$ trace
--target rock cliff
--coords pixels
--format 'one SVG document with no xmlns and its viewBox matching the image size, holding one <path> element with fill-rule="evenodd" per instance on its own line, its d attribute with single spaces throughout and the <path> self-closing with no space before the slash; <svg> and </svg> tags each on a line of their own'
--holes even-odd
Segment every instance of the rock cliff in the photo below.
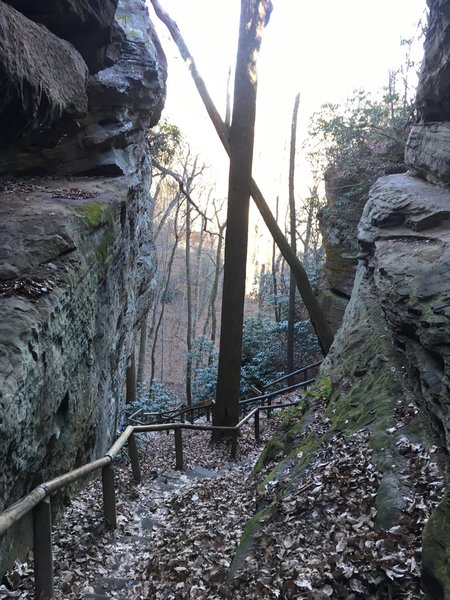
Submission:
<svg viewBox="0 0 450 600">
<path fill-rule="evenodd" d="M 136 332 L 149 301 L 149 289 L 155 266 L 151 233 L 149 195 L 151 171 L 147 142 L 147 129 L 158 121 L 165 97 L 166 61 L 142 0 L 46 0 L 40 3 L 24 0 L 0 1 L 0 463 L 0 510 L 14 502 L 41 481 L 82 464 L 105 451 L 115 435 L 119 423 L 126 369 Z M 14 541 L 22 538 L 12 529 L 0 548 L 0 572 L 15 553 Z"/>
<path fill-rule="evenodd" d="M 374 538 L 386 561 L 392 559 L 404 544 L 422 544 L 420 585 L 430 600 L 450 599 L 450 493 L 449 489 L 450 417 L 450 188 L 449 161 L 450 4 L 449 0 L 428 0 L 430 12 L 424 59 L 417 96 L 419 122 L 412 127 L 405 156 L 410 172 L 382 177 L 372 186 L 358 226 L 358 261 L 354 286 L 342 323 L 329 354 L 321 368 L 320 376 L 306 403 L 288 419 L 262 455 L 256 470 L 270 464 L 272 469 L 260 485 L 260 512 L 249 524 L 231 570 L 231 577 L 242 571 L 246 554 L 257 556 L 264 542 L 257 523 L 282 522 L 285 507 L 296 502 L 303 507 L 301 532 L 306 540 L 316 540 L 326 549 L 310 572 L 335 597 L 395 597 L 396 592 L 418 597 L 417 581 L 410 589 L 402 577 L 414 575 L 415 562 L 409 563 L 403 550 L 395 558 L 400 570 L 388 570 L 369 549 Z M 349 451 L 362 432 L 368 432 L 368 467 L 379 472 L 371 513 L 375 530 L 359 538 L 360 525 L 353 521 L 351 483 L 338 506 L 342 481 L 323 494 L 329 480 L 321 475 L 327 465 L 336 463 L 335 455 L 343 437 Z M 348 513 L 350 517 L 342 544 L 334 526 L 325 527 L 331 514 L 337 530 Z M 355 463 L 349 472 L 357 472 L 355 485 L 363 489 L 368 475 Z M 365 573 L 362 564 L 381 569 L 380 579 Z M 419 503 L 429 513 L 410 519 Z M 420 462 L 410 458 L 420 452 Z M 432 474 L 424 485 L 424 473 Z M 305 490 L 297 499 L 296 490 Z"/>
<path fill-rule="evenodd" d="M 345 310 L 350 298 L 357 269 L 359 249 L 357 237 L 357 228 L 364 206 L 367 201 L 370 187 L 381 175 L 405 172 L 406 168 L 403 157 L 396 151 L 387 158 L 388 152 L 374 152 L 371 162 L 365 164 L 366 172 L 358 164 L 358 153 L 354 154 L 346 170 L 331 166 L 327 169 L 325 175 L 326 206 L 322 208 L 318 215 L 325 253 L 325 277 L 326 287 L 322 299 L 322 304 L 332 330 L 336 332 L 342 322 Z"/>
</svg>

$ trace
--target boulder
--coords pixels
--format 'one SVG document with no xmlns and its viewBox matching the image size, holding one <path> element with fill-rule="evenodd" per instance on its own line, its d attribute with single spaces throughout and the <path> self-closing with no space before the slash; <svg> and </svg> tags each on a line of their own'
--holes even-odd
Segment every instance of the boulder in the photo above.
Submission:
<svg viewBox="0 0 450 600">
<path fill-rule="evenodd" d="M 405 160 L 412 173 L 433 183 L 450 185 L 450 121 L 434 123 L 420 123 L 413 126 L 408 139 L 405 155 Z"/>
</svg>

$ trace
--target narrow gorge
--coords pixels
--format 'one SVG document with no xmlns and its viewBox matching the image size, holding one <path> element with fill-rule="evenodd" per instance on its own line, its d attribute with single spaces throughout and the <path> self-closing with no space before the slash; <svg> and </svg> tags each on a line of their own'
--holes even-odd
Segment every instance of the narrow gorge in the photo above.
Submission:
<svg viewBox="0 0 450 600">
<path fill-rule="evenodd" d="M 41 483 L 104 455 L 123 427 L 126 377 L 150 303 L 157 265 L 153 228 L 152 165 L 147 132 L 161 120 L 166 96 L 167 60 L 143 0 L 0 0 L 0 513 Z M 325 254 L 325 288 L 319 296 L 336 338 L 305 401 L 282 417 L 279 429 L 265 447 L 254 469 L 263 479 L 255 493 L 255 515 L 247 524 L 224 579 L 243 594 L 252 568 L 265 569 L 260 552 L 271 544 L 265 525 L 279 522 L 280 506 L 289 503 L 295 490 L 311 490 L 315 471 L 320 472 L 341 452 L 348 474 L 352 473 L 351 457 L 362 461 L 362 447 L 370 454 L 370 462 L 355 464 L 356 480 L 366 468 L 379 474 L 370 489 L 373 527 L 387 534 L 393 547 L 410 509 L 415 479 L 420 482 L 417 454 L 424 452 L 435 470 L 439 494 L 434 510 L 426 523 L 415 524 L 423 531 L 420 576 L 421 597 L 431 600 L 450 600 L 450 378 L 450 0 L 428 0 L 429 18 L 416 100 L 417 122 L 410 122 L 405 154 L 385 163 L 382 172 L 374 174 L 370 190 L 340 212 L 342 192 L 355 174 L 327 170 L 325 184 L 328 204 L 320 210 L 319 219 Z M 338 573 L 332 586 L 294 592 L 284 587 L 282 598 L 379 598 L 361 575 L 352 580 L 362 587 L 348 588 L 346 575 Z M 30 513 L 0 538 L 0 576 L 30 549 L 32 528 Z M 319 517 L 309 505 L 290 517 L 312 544 L 319 543 L 312 522 Z M 352 543 L 336 543 L 345 555 Z M 329 510 L 336 521 L 341 506 Z"/>
</svg>

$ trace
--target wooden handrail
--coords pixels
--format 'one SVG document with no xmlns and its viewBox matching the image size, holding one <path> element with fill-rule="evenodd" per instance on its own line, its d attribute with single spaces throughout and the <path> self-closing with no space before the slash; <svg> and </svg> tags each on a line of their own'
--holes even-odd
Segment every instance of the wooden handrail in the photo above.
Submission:
<svg viewBox="0 0 450 600">
<path fill-rule="evenodd" d="M 196 410 L 207 409 L 211 408 L 214 404 L 216 400 L 211 399 L 202 401 L 190 406 L 185 407 L 181 409 L 175 409 L 170 411 L 150 412 L 146 412 L 145 409 L 140 409 L 127 418 L 129 422 L 135 420 L 138 415 L 142 414 L 143 417 L 158 417 L 162 419 L 168 419 L 166 418 L 175 419 L 181 417 L 187 413 L 192 412 Z"/>
<path fill-rule="evenodd" d="M 296 384 L 271 392 L 265 394 L 240 401 L 240 405 L 245 405 L 256 402 L 260 402 L 263 400 L 270 399 L 279 395 L 281 395 L 302 387 L 307 387 L 315 381 L 315 377 L 306 381 L 300 382 Z"/>
<path fill-rule="evenodd" d="M 4 534 L 7 530 L 42 501 L 46 496 L 46 491 L 44 487 L 40 486 L 34 489 L 26 496 L 5 510 L 4 512 L 0 513 L 0 536 Z"/>
<path fill-rule="evenodd" d="M 314 368 L 320 365 L 323 361 L 323 359 L 320 360 L 305 366 L 297 370 L 287 374 L 262 386 L 263 389 L 266 389 L 276 384 L 289 378 L 306 372 L 310 369 Z"/>
<path fill-rule="evenodd" d="M 99 469 L 111 464 L 112 460 L 109 455 L 105 455 L 105 456 L 60 476 L 40 485 L 46 490 L 46 496 L 53 494 L 61 489 Z"/>
<path fill-rule="evenodd" d="M 90 462 L 85 465 L 39 485 L 26 496 L 0 513 L 0 536 L 23 516 L 37 505 L 43 498 L 60 490 L 70 484 L 82 478 L 99 469 L 109 465 L 128 440 L 133 433 L 174 430 L 180 429 L 208 431 L 236 432 L 258 411 L 297 405 L 301 400 L 292 402 L 273 406 L 258 406 L 249 413 L 235 426 L 217 426 L 202 424 L 178 423 L 178 422 L 132 426 L 128 426 L 103 457 Z"/>
<path fill-rule="evenodd" d="M 145 425 L 128 426 L 104 456 L 78 468 L 39 485 L 23 498 L 5 510 L 0 515 L 0 537 L 24 516 L 33 510 L 33 548 L 46 548 L 45 552 L 39 551 L 39 560 L 35 562 L 35 597 L 44 600 L 53 597 L 53 566 L 51 542 L 51 512 L 48 496 L 81 479 L 97 470 L 102 468 L 104 516 L 108 526 L 115 528 L 116 522 L 113 460 L 128 441 L 132 469 L 135 480 L 140 483 L 140 468 L 134 433 L 175 430 L 176 469 L 183 469 L 182 430 L 220 431 L 230 433 L 232 441 L 231 456 L 235 458 L 237 446 L 238 432 L 251 418 L 255 417 L 255 438 L 259 440 L 259 412 L 265 410 L 269 412 L 275 408 L 282 408 L 297 405 L 301 399 L 295 401 L 271 406 L 270 404 L 256 407 L 251 411 L 235 426 L 218 426 L 202 424 L 181 423 L 177 422 Z M 252 397 L 251 402 L 259 399 Z"/>
<path fill-rule="evenodd" d="M 120 436 L 114 443 L 113 445 L 106 454 L 106 456 L 110 456 L 111 460 L 115 458 L 115 457 L 125 444 L 130 436 L 134 430 L 133 426 L 129 425 Z"/>
</svg>

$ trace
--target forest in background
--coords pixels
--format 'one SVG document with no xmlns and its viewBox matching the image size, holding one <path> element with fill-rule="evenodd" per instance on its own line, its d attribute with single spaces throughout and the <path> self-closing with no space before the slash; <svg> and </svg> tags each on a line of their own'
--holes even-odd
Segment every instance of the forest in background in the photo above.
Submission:
<svg viewBox="0 0 450 600">
<path fill-rule="evenodd" d="M 144 407 L 149 410 L 167 409 L 184 403 L 188 405 L 215 396 L 222 288 L 226 198 L 218 198 L 207 163 L 194 152 L 178 127 L 165 121 L 149 135 L 154 167 L 151 195 L 158 271 L 154 284 L 152 303 L 145 326 L 136 345 L 138 397 L 128 408 Z M 294 189 L 294 206 L 289 213 L 288 181 L 286 181 L 286 197 L 271 199 L 272 208 L 279 225 L 296 249 L 296 253 L 304 265 L 315 294 L 319 297 L 326 284 L 324 276 L 325 253 L 320 228 L 332 227 L 334 218 L 342 219 L 357 205 L 364 206 L 371 183 L 380 175 L 404 171 L 403 152 L 409 126 L 415 119 L 413 103 L 418 66 L 411 58 L 413 46 L 424 36 L 423 25 L 419 23 L 416 37 L 402 40 L 405 52 L 404 64 L 388 73 L 386 88 L 376 94 L 356 89 L 344 104 L 324 104 L 311 120 L 307 138 L 292 148 L 294 129 L 291 130 L 291 150 L 294 154 L 293 170 L 301 155 L 306 156 L 309 164 L 307 193 L 302 196 Z M 302 300 L 296 292 L 293 322 L 293 350 L 288 350 L 289 297 L 292 286 L 289 267 L 273 242 L 262 250 L 257 243 L 261 226 L 257 222 L 251 235 L 254 244 L 249 248 L 241 372 L 241 395 L 248 398 L 253 387 L 259 387 L 289 371 L 288 364 L 298 368 L 320 358 L 321 352 Z M 340 180 L 339 197 L 332 203 L 326 201 L 325 182 L 329 179 Z"/>
</svg>

